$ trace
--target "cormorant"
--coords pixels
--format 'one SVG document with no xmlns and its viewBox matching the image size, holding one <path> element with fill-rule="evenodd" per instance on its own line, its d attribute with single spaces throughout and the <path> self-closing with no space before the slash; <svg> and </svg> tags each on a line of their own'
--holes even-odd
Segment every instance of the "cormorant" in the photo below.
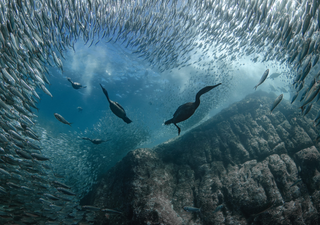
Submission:
<svg viewBox="0 0 320 225">
<path fill-rule="evenodd" d="M 81 139 L 88 140 L 92 142 L 94 144 L 100 144 L 104 142 L 107 142 L 109 140 L 95 139 L 91 139 L 86 137 L 82 137 Z"/>
<path fill-rule="evenodd" d="M 67 80 L 71 83 L 73 88 L 76 89 L 85 88 L 88 86 L 83 86 L 79 83 L 78 82 L 74 82 L 71 80 L 72 79 L 68 77 Z"/>
<path fill-rule="evenodd" d="M 195 102 L 189 102 L 182 105 L 178 107 L 178 108 L 174 114 L 172 119 L 166 121 L 164 125 L 168 125 L 172 123 L 178 128 L 178 135 L 180 135 L 181 129 L 176 124 L 185 120 L 192 116 L 200 104 L 200 96 L 205 93 L 222 84 L 220 82 L 219 84 L 212 86 L 207 86 L 201 89 L 196 95 L 196 97 Z"/>
<path fill-rule="evenodd" d="M 125 111 L 120 104 L 109 99 L 108 94 L 105 88 L 104 89 L 100 83 L 100 85 L 101 87 L 110 104 L 110 108 L 113 113 L 117 116 L 122 119 L 128 124 L 132 122 L 126 115 L 126 113 Z"/>
</svg>

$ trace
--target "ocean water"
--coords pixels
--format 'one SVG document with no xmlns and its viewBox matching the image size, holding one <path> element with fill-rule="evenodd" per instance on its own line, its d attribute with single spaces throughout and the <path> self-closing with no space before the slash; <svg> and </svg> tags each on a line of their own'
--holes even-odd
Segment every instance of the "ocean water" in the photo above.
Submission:
<svg viewBox="0 0 320 225">
<path fill-rule="evenodd" d="M 137 1 L 55 0 L 41 1 L 1 0 L 1 33 L 4 38 L 1 42 L 1 81 L 5 86 L 3 93 L 9 85 L 15 87 L 21 92 L 33 93 L 18 81 L 23 80 L 39 94 L 41 100 L 34 100 L 38 109 L 25 113 L 35 122 L 30 127 L 40 139 L 34 142 L 41 147 L 40 151 L 25 146 L 27 142 L 23 129 L 16 132 L 22 136 L 23 147 L 17 147 L 2 141 L 3 157 L 13 156 L 18 162 L 10 163 L 8 159 L 1 162 L 0 167 L 11 174 L 2 174 L 0 185 L 11 198 L 4 201 L 0 214 L 2 223 L 18 222 L 27 217 L 33 223 L 55 222 L 66 224 L 75 224 L 82 220 L 92 221 L 91 215 L 85 220 L 85 212 L 79 210 L 79 201 L 88 193 L 103 174 L 131 150 L 141 147 L 151 147 L 178 136 L 177 128 L 173 124 L 166 126 L 164 121 L 171 119 L 177 108 L 184 103 L 194 101 L 197 92 L 206 86 L 222 84 L 201 96 L 201 104 L 192 117 L 178 125 L 182 128 L 181 135 L 214 115 L 222 109 L 252 93 L 265 71 L 269 68 L 269 77 L 275 73 L 281 74 L 274 79 L 268 78 L 256 89 L 284 95 L 284 99 L 291 100 L 301 84 L 305 84 L 300 93 L 311 90 L 310 82 L 318 77 L 319 66 L 316 60 L 319 54 L 319 4 L 315 1 L 173 1 Z M 120 103 L 133 123 L 127 124 L 111 112 L 108 101 L 99 84 L 107 90 L 111 100 Z M 41 81 L 33 76 L 36 72 L 29 69 L 28 64 L 32 69 L 36 69 L 51 82 L 45 85 L 53 98 L 40 89 Z M 43 161 L 19 156 L 15 150 L 21 149 L 29 153 L 39 153 L 51 159 Z M 26 161 L 38 169 L 34 172 L 45 187 L 33 182 L 31 173 L 18 160 Z M 2 112 L 12 113 L 17 111 L 7 101 L 10 96 L 16 98 L 18 94 L 7 92 L 2 99 L 9 108 L 2 106 Z M 67 194 L 58 189 L 54 181 L 68 185 L 72 193 Z M 67 77 L 87 87 L 82 89 L 73 89 Z M 13 143 L 18 138 L 11 135 L 3 126 L 1 132 Z M 54 113 L 62 115 L 72 125 L 63 124 L 55 118 Z M 12 119 L 2 118 L 3 122 L 20 123 L 21 112 L 17 112 L 18 118 Z M 83 138 L 108 140 L 96 145 Z M 304 79 L 299 76 L 307 71 L 308 63 L 313 64 Z M 30 196 L 20 186 L 26 186 L 33 190 Z M 60 200 L 52 200 L 45 193 L 59 196 Z M 66 202 L 62 197 L 69 197 L 67 207 L 60 206 Z M 6 75 L 3 69 L 8 70 L 14 81 Z M 27 99 L 13 100 L 19 105 Z M 26 211 L 39 217 L 25 216 Z M 72 219 L 68 218 L 69 213 L 75 214 Z M 22 177 L 13 178 L 17 173 Z M 293 55 L 297 55 L 295 59 L 291 61 Z M 58 62 L 53 53 L 58 57 Z"/>
</svg>

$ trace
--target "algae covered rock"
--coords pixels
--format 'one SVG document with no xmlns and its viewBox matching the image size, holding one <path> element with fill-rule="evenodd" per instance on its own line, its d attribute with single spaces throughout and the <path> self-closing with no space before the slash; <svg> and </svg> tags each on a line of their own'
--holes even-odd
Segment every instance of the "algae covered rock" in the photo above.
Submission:
<svg viewBox="0 0 320 225">
<path fill-rule="evenodd" d="M 182 136 L 157 146 L 152 149 L 137 149 L 128 153 L 120 162 L 105 175 L 95 190 L 91 203 L 102 208 L 114 208 L 123 212 L 123 216 L 116 216 L 99 214 L 96 224 L 164 224 L 168 225 L 199 224 L 314 224 L 320 222 L 318 214 L 320 207 L 319 193 L 320 185 L 320 155 L 318 149 L 319 145 L 314 141 L 317 135 L 315 127 L 311 126 L 315 111 L 310 112 L 310 118 L 300 116 L 297 108 L 284 101 L 270 114 L 269 105 L 273 102 L 274 96 L 258 92 L 233 105 Z M 187 212 L 183 210 L 183 206 L 192 206 L 200 208 L 201 212 Z"/>
</svg>

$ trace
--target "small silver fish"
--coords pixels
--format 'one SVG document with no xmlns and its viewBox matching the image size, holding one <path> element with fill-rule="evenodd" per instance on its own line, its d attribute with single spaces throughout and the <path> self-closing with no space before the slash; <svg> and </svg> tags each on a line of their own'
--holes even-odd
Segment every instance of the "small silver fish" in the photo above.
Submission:
<svg viewBox="0 0 320 225">
<path fill-rule="evenodd" d="M 52 95 L 48 90 L 43 84 L 40 84 L 40 88 L 48 95 L 52 98 L 53 96 Z"/>
<path fill-rule="evenodd" d="M 271 109 L 271 114 L 272 112 L 275 108 L 281 101 L 283 98 L 283 94 L 280 94 L 276 99 L 272 105 L 270 111 Z"/>
<path fill-rule="evenodd" d="M 106 209 L 101 209 L 102 212 L 106 212 L 108 214 L 122 214 L 122 212 L 116 210 L 110 209 L 104 208 Z"/>
<path fill-rule="evenodd" d="M 34 190 L 26 186 L 21 186 L 20 188 L 24 190 L 25 190 L 29 191 L 34 192 Z"/>
<path fill-rule="evenodd" d="M 57 181 L 53 181 L 53 185 L 62 187 L 67 189 L 71 189 L 72 188 L 62 183 Z"/>
<path fill-rule="evenodd" d="M 40 161 L 46 161 L 51 159 L 49 158 L 37 153 L 31 153 L 31 156 L 35 159 L 39 160 Z"/>
<path fill-rule="evenodd" d="M 93 206 L 88 205 L 84 205 L 83 207 L 82 205 L 82 209 L 84 209 L 88 211 L 100 211 L 101 209 L 101 208 Z"/>
<path fill-rule="evenodd" d="M 26 146 L 27 148 L 38 149 L 36 150 L 41 150 L 41 148 L 37 145 L 33 144 L 31 141 L 27 141 Z"/>
<path fill-rule="evenodd" d="M 23 158 L 28 159 L 33 159 L 31 155 L 28 153 L 22 150 L 16 150 L 18 149 L 15 150 L 18 155 Z"/>
<path fill-rule="evenodd" d="M 0 185 L 0 193 L 3 194 L 7 194 L 6 190 L 2 187 Z"/>
<path fill-rule="evenodd" d="M 14 188 L 18 188 L 19 190 L 20 186 L 16 184 L 11 182 L 8 182 L 6 183 L 9 187 Z"/>
<path fill-rule="evenodd" d="M 222 203 L 221 205 L 217 206 L 215 210 L 212 212 L 215 213 L 221 210 L 224 206 Z"/>
<path fill-rule="evenodd" d="M 292 97 L 291 104 L 295 101 L 298 96 L 299 92 L 296 92 L 294 96 Z"/>
<path fill-rule="evenodd" d="M 70 191 L 67 189 L 61 187 L 57 187 L 56 189 L 61 192 L 65 194 L 75 196 L 76 194 L 74 192 Z"/>
<path fill-rule="evenodd" d="M 14 138 L 21 141 L 24 141 L 24 138 L 19 135 L 19 134 L 12 130 L 9 130 L 8 133 Z"/>
<path fill-rule="evenodd" d="M 52 200 L 59 200 L 61 199 L 57 197 L 48 193 L 44 193 L 44 195 L 48 198 Z"/>
<path fill-rule="evenodd" d="M 302 108 L 302 112 L 303 116 L 304 116 L 309 113 L 312 107 L 312 104 L 310 104 Z"/>
<path fill-rule="evenodd" d="M 302 106 L 300 107 L 301 109 L 312 101 L 313 101 L 313 100 L 318 94 L 320 90 L 320 80 L 316 82 L 315 83 L 312 87 L 306 94 L 306 96 Z"/>
<path fill-rule="evenodd" d="M 39 138 L 30 130 L 26 130 L 25 133 L 27 136 L 35 140 L 39 141 Z"/>
<path fill-rule="evenodd" d="M 262 84 L 267 78 L 269 73 L 269 69 L 267 69 L 262 76 L 258 84 L 254 87 L 255 89 L 256 90 L 258 86 Z"/>
<path fill-rule="evenodd" d="M 65 124 L 67 124 L 71 126 L 71 123 L 69 122 L 59 114 L 58 113 L 54 113 L 54 115 L 56 118 L 56 119 Z"/>
<path fill-rule="evenodd" d="M 1 174 L 11 177 L 11 174 L 5 170 L 1 168 L 0 169 L 0 174 Z"/>
<path fill-rule="evenodd" d="M 320 118 L 320 111 L 318 111 L 318 113 L 315 119 L 314 118 L 314 122 L 317 122 Z"/>
<path fill-rule="evenodd" d="M 296 180 L 291 186 L 290 184 L 290 187 L 294 186 L 303 180 L 301 179 Z"/>
<path fill-rule="evenodd" d="M 312 17 L 309 13 L 305 16 L 304 22 L 303 20 L 302 32 L 302 36 L 304 36 L 304 35 L 308 29 L 310 24 L 310 21 Z"/>
<path fill-rule="evenodd" d="M 198 208 L 190 206 L 184 206 L 183 209 L 188 212 L 201 212 L 201 208 Z"/>
</svg>

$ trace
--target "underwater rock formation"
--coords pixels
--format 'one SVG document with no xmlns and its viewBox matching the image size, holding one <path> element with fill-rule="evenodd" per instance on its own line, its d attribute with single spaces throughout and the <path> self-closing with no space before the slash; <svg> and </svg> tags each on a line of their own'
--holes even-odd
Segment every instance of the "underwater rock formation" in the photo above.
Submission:
<svg viewBox="0 0 320 225">
<path fill-rule="evenodd" d="M 320 155 L 318 150 L 319 146 L 315 141 L 317 134 L 317 129 L 311 124 L 317 111 L 314 109 L 304 118 L 296 105 L 290 105 L 287 101 L 283 101 L 271 114 L 269 109 L 276 96 L 260 92 L 255 92 L 241 101 L 230 106 L 199 126 L 182 136 L 151 149 L 137 149 L 128 153 L 117 165 L 110 170 L 100 182 L 93 195 L 91 204 L 98 207 L 116 209 L 122 211 L 123 215 L 106 215 L 99 211 L 96 224 L 164 224 L 168 225 L 199 224 L 319 224 L 320 196 Z M 201 208 L 201 213 L 193 213 L 184 211 L 183 206 L 192 206 Z M 225 206 L 221 210 L 214 212 L 217 206 L 221 205 Z"/>
</svg>

